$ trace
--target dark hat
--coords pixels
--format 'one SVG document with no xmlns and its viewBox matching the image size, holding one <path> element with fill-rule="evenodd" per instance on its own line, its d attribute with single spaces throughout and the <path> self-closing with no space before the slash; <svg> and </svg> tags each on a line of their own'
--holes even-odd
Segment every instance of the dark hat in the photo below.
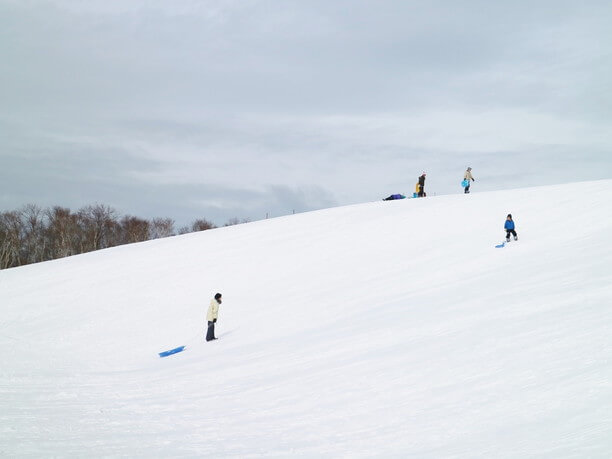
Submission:
<svg viewBox="0 0 612 459">
<path fill-rule="evenodd" d="M 222 297 L 221 293 L 216 293 L 214 297 L 217 300 L 221 298 Z"/>
<path fill-rule="evenodd" d="M 507 217 L 512 218 L 512 215 L 510 214 L 508 214 Z"/>
</svg>

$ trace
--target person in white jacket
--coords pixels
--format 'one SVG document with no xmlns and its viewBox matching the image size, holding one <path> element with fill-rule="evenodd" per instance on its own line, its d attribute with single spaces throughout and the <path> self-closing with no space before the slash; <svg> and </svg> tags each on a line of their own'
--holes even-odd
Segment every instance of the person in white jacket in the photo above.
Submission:
<svg viewBox="0 0 612 459">
<path fill-rule="evenodd" d="M 469 189 L 470 189 L 471 182 L 469 181 L 475 181 L 475 180 L 472 175 L 472 168 L 470 167 L 468 167 L 464 175 L 464 180 L 468 181 L 467 182 L 467 185 L 464 190 L 464 193 L 470 193 Z"/>
<path fill-rule="evenodd" d="M 211 301 L 208 309 L 207 316 L 208 327 L 206 337 L 206 341 L 216 340 L 214 329 L 215 324 L 217 321 L 218 316 L 219 306 L 222 302 L 222 295 L 218 292 Z"/>
</svg>

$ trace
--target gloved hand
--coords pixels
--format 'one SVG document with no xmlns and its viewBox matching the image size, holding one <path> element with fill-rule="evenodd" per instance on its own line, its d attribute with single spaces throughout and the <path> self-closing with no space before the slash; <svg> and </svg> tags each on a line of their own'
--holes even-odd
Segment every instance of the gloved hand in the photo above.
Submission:
<svg viewBox="0 0 612 459">
<path fill-rule="evenodd" d="M 216 323 L 217 319 L 213 319 L 213 323 Z"/>
</svg>

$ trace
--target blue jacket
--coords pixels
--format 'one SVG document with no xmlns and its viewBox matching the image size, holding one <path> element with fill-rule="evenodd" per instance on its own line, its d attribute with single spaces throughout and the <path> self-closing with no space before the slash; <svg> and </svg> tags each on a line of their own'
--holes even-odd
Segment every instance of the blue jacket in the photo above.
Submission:
<svg viewBox="0 0 612 459">
<path fill-rule="evenodd" d="M 506 230 L 514 230 L 515 228 L 514 221 L 512 220 L 506 220 L 505 225 L 506 226 L 504 226 Z"/>
</svg>

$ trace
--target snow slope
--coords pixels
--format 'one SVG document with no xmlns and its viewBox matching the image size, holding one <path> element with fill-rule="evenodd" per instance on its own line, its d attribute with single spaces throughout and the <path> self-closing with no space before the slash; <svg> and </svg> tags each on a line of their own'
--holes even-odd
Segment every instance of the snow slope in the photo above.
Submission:
<svg viewBox="0 0 612 459">
<path fill-rule="evenodd" d="M 133 245 L 0 272 L 0 457 L 78 456 L 181 457 L 339 457 L 612 457 L 612 180 L 507 191 L 366 204 L 314 212 Z M 203 342 L 206 307 L 215 291 L 224 293 L 216 342 Z M 520 240 L 500 250 L 493 247 L 502 240 L 506 213 L 514 214 Z M 187 351 L 161 360 L 157 353 L 186 343 Z"/>
</svg>

